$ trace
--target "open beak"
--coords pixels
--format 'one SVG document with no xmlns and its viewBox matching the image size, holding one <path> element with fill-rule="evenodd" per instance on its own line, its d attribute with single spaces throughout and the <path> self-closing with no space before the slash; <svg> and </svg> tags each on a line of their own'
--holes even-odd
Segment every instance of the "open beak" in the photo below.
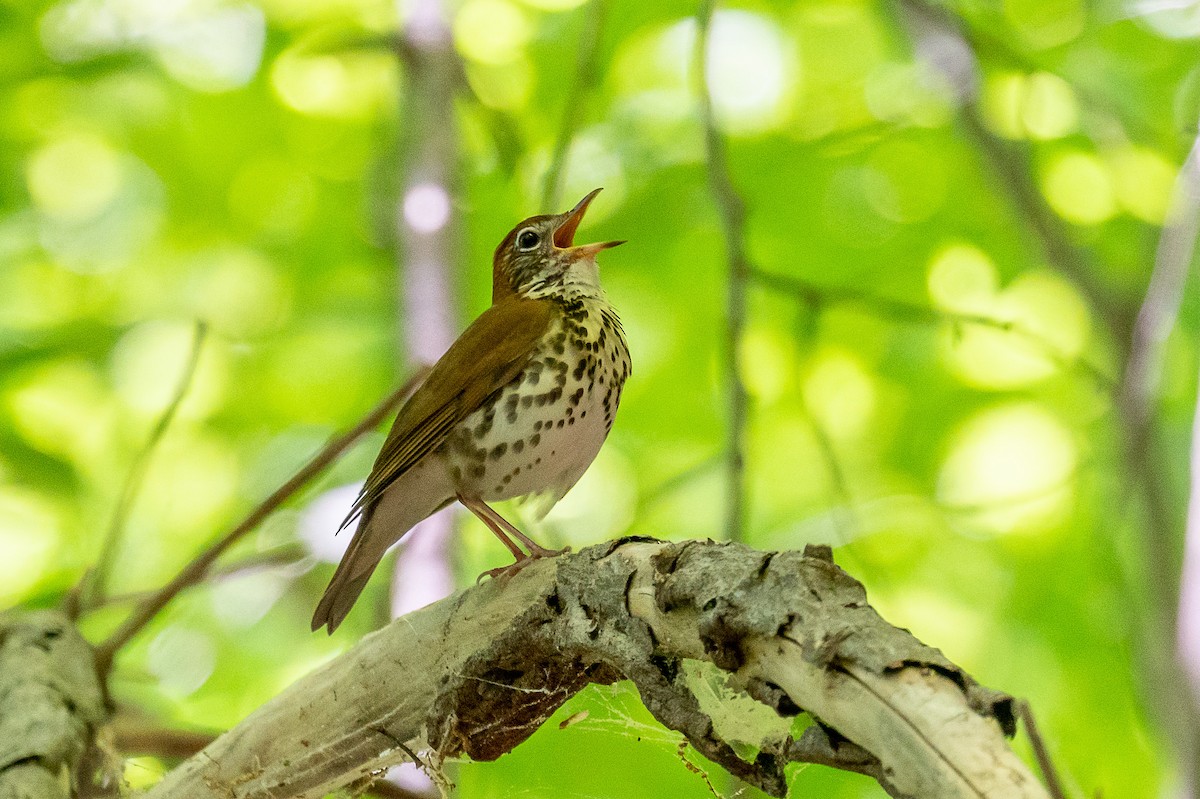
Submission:
<svg viewBox="0 0 1200 799">
<path fill-rule="evenodd" d="M 556 229 L 553 235 L 553 245 L 560 250 L 569 250 L 572 260 L 593 257 L 600 251 L 617 246 L 626 242 L 620 240 L 576 246 L 573 245 L 575 233 L 589 205 L 600 192 L 602 188 L 597 188 L 588 194 L 571 210 L 563 215 L 563 220 Z"/>
</svg>

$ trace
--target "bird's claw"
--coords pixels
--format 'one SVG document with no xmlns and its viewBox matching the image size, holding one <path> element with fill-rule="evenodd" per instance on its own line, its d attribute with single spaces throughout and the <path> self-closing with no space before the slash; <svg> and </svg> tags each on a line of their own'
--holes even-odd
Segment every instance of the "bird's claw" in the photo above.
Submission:
<svg viewBox="0 0 1200 799">
<path fill-rule="evenodd" d="M 486 570 L 480 574 L 477 580 L 477 584 L 486 577 L 496 579 L 512 577 L 536 560 L 553 557 L 570 552 L 570 546 L 557 550 L 536 546 L 531 549 L 530 554 L 506 566 Z"/>
</svg>

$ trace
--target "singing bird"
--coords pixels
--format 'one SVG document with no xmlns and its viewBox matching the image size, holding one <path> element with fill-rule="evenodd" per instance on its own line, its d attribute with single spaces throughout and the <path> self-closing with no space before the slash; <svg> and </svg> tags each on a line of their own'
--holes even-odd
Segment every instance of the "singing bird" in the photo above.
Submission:
<svg viewBox="0 0 1200 799">
<path fill-rule="evenodd" d="M 556 502 L 579 480 L 599 451 L 612 426 L 631 361 L 621 322 L 600 285 L 596 254 L 625 242 L 613 241 L 576 246 L 573 237 L 588 207 L 601 190 L 596 188 L 565 214 L 531 216 L 510 231 L 494 252 L 492 304 L 455 341 L 400 410 L 360 494 L 339 531 L 358 521 L 354 536 L 313 616 L 312 630 L 327 626 L 330 634 L 342 623 L 387 549 L 422 520 L 457 499 L 486 524 L 516 558 L 516 563 L 487 573 L 494 575 L 515 571 L 533 559 L 560 554 L 537 545 L 486 503 L 538 494 Z"/>
</svg>

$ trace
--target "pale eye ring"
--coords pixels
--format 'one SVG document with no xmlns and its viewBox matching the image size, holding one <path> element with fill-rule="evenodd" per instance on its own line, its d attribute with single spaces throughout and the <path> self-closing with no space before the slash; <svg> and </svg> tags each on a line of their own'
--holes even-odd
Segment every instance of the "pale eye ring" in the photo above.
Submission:
<svg viewBox="0 0 1200 799">
<path fill-rule="evenodd" d="M 525 252 L 531 251 L 537 248 L 541 242 L 541 237 L 533 228 L 527 228 L 519 233 L 517 237 L 517 246 L 520 251 Z"/>
</svg>

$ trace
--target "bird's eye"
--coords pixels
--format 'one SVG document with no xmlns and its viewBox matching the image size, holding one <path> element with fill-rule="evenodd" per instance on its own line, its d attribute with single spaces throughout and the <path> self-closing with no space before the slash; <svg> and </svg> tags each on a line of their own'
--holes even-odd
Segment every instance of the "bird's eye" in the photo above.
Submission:
<svg viewBox="0 0 1200 799">
<path fill-rule="evenodd" d="M 535 231 L 531 229 L 526 229 L 519 234 L 517 238 L 518 249 L 523 252 L 533 250 L 537 248 L 541 241 L 539 234 Z"/>
</svg>

